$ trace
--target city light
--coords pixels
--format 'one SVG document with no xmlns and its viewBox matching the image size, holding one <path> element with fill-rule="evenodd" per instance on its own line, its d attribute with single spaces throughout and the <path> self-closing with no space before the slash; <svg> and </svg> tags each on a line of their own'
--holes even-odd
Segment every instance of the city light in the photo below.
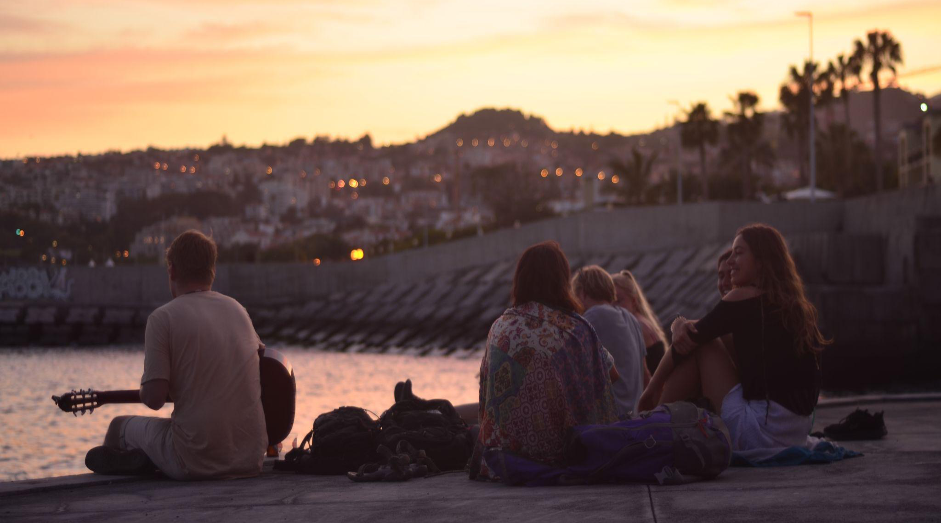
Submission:
<svg viewBox="0 0 941 525">
<path fill-rule="evenodd" d="M 456 144 L 458 147 L 462 147 L 463 145 L 463 140 L 459 138 L 459 139 L 456 140 Z"/>
<path fill-rule="evenodd" d="M 168 170 L 168 166 L 167 163 L 163 163 L 162 165 L 162 169 L 163 171 L 167 171 Z"/>
<path fill-rule="evenodd" d="M 337 181 L 337 188 L 341 189 L 345 187 L 346 184 L 344 180 L 340 179 L 342 180 Z"/>
<path fill-rule="evenodd" d="M 194 157 L 194 161 L 198 162 L 199 160 L 200 159 L 198 154 L 195 154 Z"/>
<path fill-rule="evenodd" d="M 57 247 L 57 240 L 53 240 L 52 243 L 52 245 L 54 248 Z"/>
<path fill-rule="evenodd" d="M 593 142 L 591 146 L 591 149 L 595 151 L 596 151 L 600 148 L 599 147 L 597 143 L 598 142 Z"/>
<path fill-rule="evenodd" d="M 270 175 L 274 172 L 273 171 L 272 167 L 268 166 L 266 170 L 266 174 L 269 175 Z"/>
<path fill-rule="evenodd" d="M 620 180 L 619 176 L 615 174 L 611 178 L 611 182 L 614 184 L 618 184 Z"/>
<path fill-rule="evenodd" d="M 549 173 L 548 169 L 542 169 L 540 173 L 540 174 L 542 178 L 546 178 L 547 177 Z"/>
<path fill-rule="evenodd" d="M 154 168 L 155 170 L 159 170 L 161 165 L 160 164 L 159 162 L 155 162 L 154 164 Z"/>
<path fill-rule="evenodd" d="M 478 139 L 474 138 L 472 141 L 472 145 L 473 147 L 477 147 L 479 143 Z"/>
<path fill-rule="evenodd" d="M 62 259 L 61 262 L 62 266 L 65 266 L 67 264 L 67 260 L 66 259 Z"/>
<path fill-rule="evenodd" d="M 434 180 L 436 183 L 440 183 L 442 180 L 442 178 L 441 174 L 435 174 L 434 176 Z"/>
<path fill-rule="evenodd" d="M 526 148 L 528 145 L 528 141 L 526 140 L 522 140 L 520 144 L 522 146 L 520 147 Z"/>
<path fill-rule="evenodd" d="M 364 179 L 360 179 L 359 183 L 361 187 L 365 187 L 367 183 L 366 179 L 362 178 Z"/>
<path fill-rule="evenodd" d="M 920 104 L 920 108 L 922 112 L 927 112 L 928 109 L 928 105 L 924 102 Z"/>
<path fill-rule="evenodd" d="M 196 168 L 194 167 L 190 167 L 189 172 L 189 173 L 194 174 L 196 172 Z"/>
<path fill-rule="evenodd" d="M 330 189 L 334 189 L 336 187 L 336 183 L 334 181 L 330 181 L 328 185 Z"/>
<path fill-rule="evenodd" d="M 383 176 L 382 183 L 384 185 L 389 185 L 390 183 L 390 178 L 386 176 L 384 178 Z"/>
<path fill-rule="evenodd" d="M 351 199 L 355 200 L 358 199 L 358 192 L 353 191 L 351 195 Z"/>
<path fill-rule="evenodd" d="M 46 260 L 47 262 L 47 256 L 48 255 L 44 254 L 41 256 L 41 260 L 45 262 Z"/>
<path fill-rule="evenodd" d="M 489 147 L 493 147 L 495 143 L 495 141 L 493 138 L 489 138 L 487 142 Z"/>
<path fill-rule="evenodd" d="M 349 187 L 352 188 L 356 188 L 359 186 L 359 182 L 354 178 L 351 178 L 348 183 Z"/>
<path fill-rule="evenodd" d="M 187 172 L 186 171 L 186 166 L 181 166 L 180 168 L 180 172 L 183 173 Z"/>
<path fill-rule="evenodd" d="M 576 177 L 580 177 L 583 175 L 583 171 L 581 168 L 577 168 L 575 171 L 575 173 Z"/>
<path fill-rule="evenodd" d="M 598 180 L 604 180 L 606 176 L 604 172 L 605 171 L 600 171 L 597 176 Z"/>
<path fill-rule="evenodd" d="M 350 254 L 351 260 L 355 261 L 363 259 L 364 255 L 364 253 L 363 249 L 362 249 L 356 248 L 358 249 L 353 249 Z"/>
<path fill-rule="evenodd" d="M 314 258 L 312 262 L 315 266 L 320 266 L 321 264 L 321 259 L 317 258 Z"/>
<path fill-rule="evenodd" d="M 126 258 L 130 257 L 129 256 L 129 252 L 130 251 L 126 250 L 123 252 L 123 256 Z"/>
<path fill-rule="evenodd" d="M 552 149 L 557 149 L 558 147 L 558 142 L 556 141 L 552 141 L 551 144 Z"/>
<path fill-rule="evenodd" d="M 563 174 L 563 169 L 560 167 L 555 170 L 555 173 L 557 177 L 561 177 Z"/>
</svg>

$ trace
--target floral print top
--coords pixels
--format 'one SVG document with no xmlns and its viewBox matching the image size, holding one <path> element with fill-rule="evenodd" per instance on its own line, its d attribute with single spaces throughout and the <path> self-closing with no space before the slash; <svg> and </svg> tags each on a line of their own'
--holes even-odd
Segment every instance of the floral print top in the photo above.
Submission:
<svg viewBox="0 0 941 525">
<path fill-rule="evenodd" d="M 612 378 L 617 378 L 613 357 L 602 345 L 590 324 L 578 314 L 555 309 L 536 302 L 530 302 L 507 310 L 492 324 L 480 370 L 479 411 L 480 430 L 473 454 L 468 465 L 471 479 L 498 479 L 484 459 L 483 451 L 493 448 L 549 464 L 557 464 L 561 458 L 565 432 L 575 425 L 602 424 L 617 421 L 617 410 L 611 387 Z"/>
</svg>

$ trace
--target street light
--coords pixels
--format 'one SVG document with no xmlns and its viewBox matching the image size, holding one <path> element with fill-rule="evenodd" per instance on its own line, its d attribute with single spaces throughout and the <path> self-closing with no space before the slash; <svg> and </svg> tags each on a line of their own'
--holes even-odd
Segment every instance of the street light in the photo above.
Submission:
<svg viewBox="0 0 941 525">
<path fill-rule="evenodd" d="M 809 70 L 807 76 L 809 103 L 810 127 L 809 131 L 810 171 L 810 198 L 811 204 L 815 202 L 816 175 L 815 156 L 815 137 L 814 139 L 815 127 L 814 107 L 813 98 L 813 78 L 814 74 L 813 51 L 813 16 L 811 11 L 801 11 L 795 13 L 796 16 L 803 17 L 807 17 L 809 22 L 809 31 L 810 51 Z"/>
</svg>

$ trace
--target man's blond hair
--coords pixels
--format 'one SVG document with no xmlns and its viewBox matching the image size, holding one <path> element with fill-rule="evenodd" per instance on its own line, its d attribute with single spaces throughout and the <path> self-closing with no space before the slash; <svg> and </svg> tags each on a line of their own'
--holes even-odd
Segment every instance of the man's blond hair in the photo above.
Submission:
<svg viewBox="0 0 941 525">
<path fill-rule="evenodd" d="M 573 290 L 579 295 L 584 295 L 596 301 L 607 303 L 614 303 L 616 300 L 616 291 L 614 282 L 609 274 L 603 269 L 596 265 L 589 265 L 578 270 L 572 279 Z"/>
</svg>

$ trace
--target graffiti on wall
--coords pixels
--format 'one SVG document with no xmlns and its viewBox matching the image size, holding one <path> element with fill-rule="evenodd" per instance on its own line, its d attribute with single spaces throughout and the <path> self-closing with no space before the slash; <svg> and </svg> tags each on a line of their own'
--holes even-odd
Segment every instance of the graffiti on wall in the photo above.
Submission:
<svg viewBox="0 0 941 525">
<path fill-rule="evenodd" d="M 73 279 L 67 277 L 67 268 L 52 269 L 38 268 L 10 268 L 0 274 L 0 300 L 14 299 L 19 300 L 36 300 L 41 299 L 64 300 L 70 298 Z"/>
</svg>

